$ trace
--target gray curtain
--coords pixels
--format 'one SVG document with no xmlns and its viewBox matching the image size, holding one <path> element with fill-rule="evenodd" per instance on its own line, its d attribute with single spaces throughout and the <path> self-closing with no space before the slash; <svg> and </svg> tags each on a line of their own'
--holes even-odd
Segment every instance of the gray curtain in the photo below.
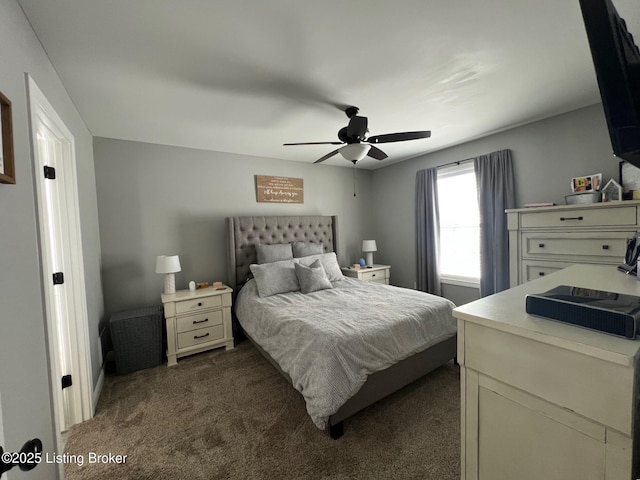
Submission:
<svg viewBox="0 0 640 480">
<path fill-rule="evenodd" d="M 439 263 L 439 223 L 437 181 L 437 167 L 418 171 L 416 177 L 416 248 L 417 270 L 417 289 L 425 292 L 441 295 Z"/>
<path fill-rule="evenodd" d="M 509 251 L 506 209 L 515 208 L 515 200 L 514 177 L 510 150 L 502 150 L 478 157 L 474 159 L 474 165 L 478 190 L 478 198 L 480 214 L 480 245 L 481 267 L 480 292 L 482 297 L 507 289 L 510 285 L 509 276 Z"/>
</svg>

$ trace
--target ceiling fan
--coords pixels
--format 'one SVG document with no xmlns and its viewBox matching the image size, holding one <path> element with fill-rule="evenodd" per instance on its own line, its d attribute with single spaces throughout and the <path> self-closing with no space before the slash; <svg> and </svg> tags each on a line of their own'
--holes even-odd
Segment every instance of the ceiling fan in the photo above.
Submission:
<svg viewBox="0 0 640 480">
<path fill-rule="evenodd" d="M 368 121 L 367 117 L 357 115 L 360 110 L 354 106 L 349 106 L 344 109 L 345 113 L 350 120 L 347 126 L 342 128 L 338 132 L 339 142 L 319 142 L 285 143 L 284 146 L 303 145 L 344 145 L 315 161 L 314 163 L 320 163 L 339 153 L 346 159 L 354 164 L 366 156 L 379 160 L 383 160 L 388 157 L 384 152 L 371 144 L 387 143 L 427 138 L 431 135 L 431 131 L 421 131 L 405 132 L 377 135 L 368 137 Z"/>
</svg>

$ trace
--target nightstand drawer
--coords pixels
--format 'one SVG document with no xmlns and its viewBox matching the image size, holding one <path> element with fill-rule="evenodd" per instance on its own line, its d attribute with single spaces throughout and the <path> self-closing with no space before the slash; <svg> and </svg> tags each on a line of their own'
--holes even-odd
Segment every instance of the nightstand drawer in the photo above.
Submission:
<svg viewBox="0 0 640 480">
<path fill-rule="evenodd" d="M 178 333 L 180 333 L 217 325 L 222 325 L 223 321 L 223 313 L 221 309 L 213 311 L 182 317 L 176 319 L 176 328 Z"/>
<path fill-rule="evenodd" d="M 222 325 L 218 325 L 177 334 L 178 346 L 180 349 L 192 346 L 221 339 L 224 337 L 224 329 Z"/>
<path fill-rule="evenodd" d="M 222 305 L 222 296 L 218 295 L 215 296 L 205 297 L 186 301 L 176 302 L 176 313 L 178 314 L 191 312 L 195 312 L 207 308 L 218 307 Z"/>
<path fill-rule="evenodd" d="M 376 281 L 384 283 L 386 276 L 388 270 L 384 269 L 382 270 L 375 271 L 369 272 L 362 272 L 361 277 L 362 280 L 367 281 Z"/>
</svg>

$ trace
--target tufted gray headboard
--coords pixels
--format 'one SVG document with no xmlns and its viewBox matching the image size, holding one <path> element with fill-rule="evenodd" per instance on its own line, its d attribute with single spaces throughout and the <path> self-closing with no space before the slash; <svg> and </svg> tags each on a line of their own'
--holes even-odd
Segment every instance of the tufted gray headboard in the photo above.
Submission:
<svg viewBox="0 0 640 480">
<path fill-rule="evenodd" d="M 308 241 L 322 243 L 325 252 L 337 252 L 337 216 L 313 216 L 263 216 L 229 217 L 225 218 L 227 241 L 227 272 L 230 285 L 236 292 L 250 276 L 250 265 L 257 262 L 255 244 L 266 244 L 290 243 L 297 241 Z"/>
</svg>

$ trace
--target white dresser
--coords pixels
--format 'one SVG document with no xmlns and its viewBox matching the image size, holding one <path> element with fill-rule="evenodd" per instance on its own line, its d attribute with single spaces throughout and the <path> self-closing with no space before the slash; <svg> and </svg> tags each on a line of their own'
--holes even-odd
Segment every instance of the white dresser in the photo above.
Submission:
<svg viewBox="0 0 640 480">
<path fill-rule="evenodd" d="M 173 294 L 162 294 L 161 298 L 164 305 L 167 335 L 167 350 L 168 366 L 176 366 L 178 358 L 220 347 L 224 347 L 228 350 L 234 348 L 234 342 L 231 323 L 232 289 L 226 286 L 218 289 L 212 287 L 200 289 L 193 292 L 186 290 L 180 290 Z"/>
<path fill-rule="evenodd" d="M 626 249 L 626 242 L 640 227 L 640 201 L 617 202 L 507 210 L 509 237 L 510 261 L 510 285 L 514 286 L 548 274 L 576 263 L 617 265 L 623 263 Z"/>
<path fill-rule="evenodd" d="M 577 265 L 454 309 L 454 315 L 458 320 L 458 357 L 461 373 L 461 479 L 466 480 L 575 480 L 627 480 L 638 478 L 638 453 L 633 453 L 633 439 L 638 436 L 638 401 L 635 393 L 640 342 L 525 314 L 525 294 L 540 293 L 562 284 L 640 296 L 640 283 L 636 278 L 617 271 L 613 265 Z"/>
</svg>

